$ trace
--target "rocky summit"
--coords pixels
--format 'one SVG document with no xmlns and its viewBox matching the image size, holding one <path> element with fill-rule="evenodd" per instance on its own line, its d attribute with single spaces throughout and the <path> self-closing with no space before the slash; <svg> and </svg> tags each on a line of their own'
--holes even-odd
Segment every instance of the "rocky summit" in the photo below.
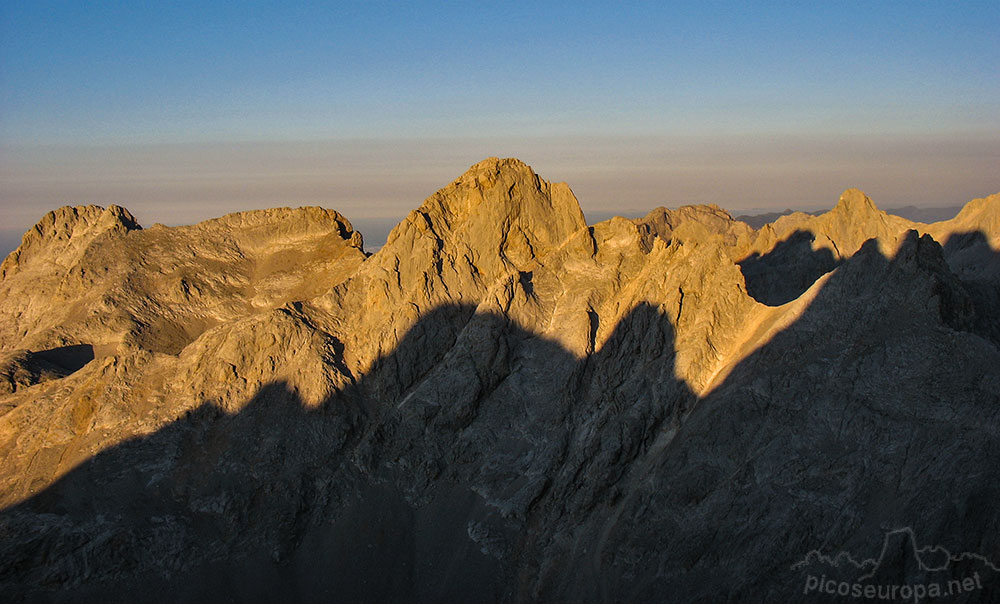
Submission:
<svg viewBox="0 0 1000 604">
<path fill-rule="evenodd" d="M 839 587 L 951 586 L 950 601 L 987 603 L 1000 597 L 1000 194 L 972 201 L 952 220 L 924 225 L 884 213 L 862 192 L 851 188 L 823 215 L 788 214 L 756 230 L 715 206 L 688 206 L 588 225 L 570 186 L 545 181 L 519 160 L 491 158 L 479 163 L 410 212 L 373 255 L 347 218 L 330 209 L 306 208 L 242 212 L 186 227 L 142 226 L 123 207 L 65 207 L 46 214 L 0 267 L 0 594 L 3 602 L 740 602 L 837 601 Z"/>
</svg>

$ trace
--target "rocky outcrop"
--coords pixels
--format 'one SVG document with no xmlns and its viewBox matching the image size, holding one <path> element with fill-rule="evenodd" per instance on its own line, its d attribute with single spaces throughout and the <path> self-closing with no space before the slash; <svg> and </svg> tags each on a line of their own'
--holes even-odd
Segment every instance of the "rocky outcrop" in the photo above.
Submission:
<svg viewBox="0 0 1000 604">
<path fill-rule="evenodd" d="M 111 349 L 120 344 L 175 355 L 208 327 L 319 294 L 354 271 L 364 259 L 361 238 L 342 215 L 321 208 L 279 209 L 240 213 L 188 227 L 169 228 L 158 225 L 141 231 L 128 212 L 113 205 L 106 210 L 91 206 L 50 211 L 25 237 L 21 247 L 5 259 L 0 301 L 0 351 L 21 348 L 36 350 L 71 344 L 90 344 Z"/>
<path fill-rule="evenodd" d="M 393 230 L 384 248 L 367 257 L 350 223 L 336 212 L 314 208 L 241 213 L 189 227 L 139 229 L 123 210 L 63 209 L 47 217 L 5 263 L 0 290 L 4 356 L 0 357 L 0 542 L 0 593 L 9 598 L 103 602 L 141 591 L 149 601 L 328 599 L 347 601 L 792 601 L 807 577 L 791 567 L 817 548 L 868 552 L 882 542 L 881 526 L 911 526 L 926 541 L 989 556 L 1000 548 L 990 502 L 998 498 L 1000 356 L 995 329 L 997 279 L 968 260 L 968 246 L 939 246 L 941 237 L 972 237 L 984 261 L 995 248 L 999 195 L 973 202 L 953 221 L 924 226 L 882 213 L 861 191 L 848 190 L 832 211 L 817 217 L 792 214 L 756 231 L 716 206 L 691 206 L 587 225 L 569 186 L 546 182 L 518 160 L 490 158 L 430 197 Z M 994 592 L 980 590 L 964 601 L 988 601 Z"/>
<path fill-rule="evenodd" d="M 841 196 L 838 202 L 831 211 L 818 216 L 796 213 L 778 218 L 770 228 L 778 240 L 783 240 L 796 231 L 805 231 L 813 233 L 817 240 L 816 247 L 824 247 L 830 249 L 836 258 L 842 259 L 852 255 L 868 240 L 874 238 L 880 241 L 893 237 L 913 227 L 914 223 L 899 217 L 890 215 L 878 209 L 869 197 L 857 189 L 848 189 Z M 770 229 L 765 225 L 765 231 Z"/>
<path fill-rule="evenodd" d="M 6 279 L 26 269 L 37 268 L 39 273 L 48 273 L 71 267 L 96 240 L 123 234 L 141 228 L 130 213 L 120 206 L 113 205 L 106 208 L 91 206 L 63 207 L 48 213 L 31 229 L 23 236 L 21 245 L 0 264 L 0 278 Z"/>
</svg>

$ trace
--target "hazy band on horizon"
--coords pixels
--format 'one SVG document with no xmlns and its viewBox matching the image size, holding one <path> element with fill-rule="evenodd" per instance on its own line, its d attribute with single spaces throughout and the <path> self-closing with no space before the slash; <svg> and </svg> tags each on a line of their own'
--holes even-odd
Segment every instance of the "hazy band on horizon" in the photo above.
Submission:
<svg viewBox="0 0 1000 604">
<path fill-rule="evenodd" d="M 398 220 L 472 164 L 488 156 L 517 156 L 530 164 L 543 179 L 568 182 L 586 212 L 597 214 L 637 214 L 660 205 L 672 207 L 690 203 L 715 203 L 733 212 L 829 208 L 843 189 L 856 186 L 868 192 L 880 206 L 951 206 L 996 192 L 1000 136 L 946 137 L 847 138 L 743 135 L 731 137 L 569 137 L 537 139 L 434 139 L 216 143 L 108 146 L 65 145 L 0 147 L 0 211 L 6 231 L 23 232 L 46 212 L 62 205 L 119 204 L 129 208 L 144 223 L 189 224 L 235 211 L 280 206 L 320 205 L 338 210 L 352 220 L 370 224 Z"/>
</svg>

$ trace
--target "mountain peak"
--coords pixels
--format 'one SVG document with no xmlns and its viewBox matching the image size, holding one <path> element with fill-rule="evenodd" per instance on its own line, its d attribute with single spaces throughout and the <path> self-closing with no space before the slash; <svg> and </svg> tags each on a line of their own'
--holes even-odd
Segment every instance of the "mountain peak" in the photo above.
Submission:
<svg viewBox="0 0 1000 604">
<path fill-rule="evenodd" d="M 527 163 L 515 158 L 507 158 L 489 157 L 473 165 L 455 181 L 455 184 L 484 190 L 492 187 L 504 176 L 517 177 L 530 181 L 537 181 L 538 177 Z"/>
<path fill-rule="evenodd" d="M 59 264 L 71 264 L 94 239 L 108 233 L 120 234 L 142 229 L 132 214 L 121 206 L 111 205 L 106 208 L 95 205 L 79 206 L 64 206 L 49 212 L 24 234 L 20 246 L 5 259 L 0 267 L 0 278 L 9 275 L 34 258 L 46 258 Z"/>
<path fill-rule="evenodd" d="M 849 188 L 842 193 L 837 204 L 833 210 L 834 212 L 852 214 L 865 214 L 880 211 L 872 200 L 862 191 L 856 188 Z"/>
<path fill-rule="evenodd" d="M 493 156 L 484 159 L 470 167 L 467 172 L 490 170 L 512 169 L 519 170 L 531 170 L 530 166 L 518 158 L 501 158 Z"/>
<path fill-rule="evenodd" d="M 390 234 L 387 245 L 391 245 L 399 235 L 408 229 L 407 223 L 415 221 L 420 232 L 431 232 L 444 238 L 450 232 L 462 232 L 461 238 L 476 242 L 491 231 L 505 241 L 508 235 L 500 232 L 506 229 L 524 227 L 532 238 L 546 246 L 556 246 L 572 233 L 587 225 L 578 202 L 569 187 L 563 183 L 550 183 L 542 179 L 526 164 L 519 159 L 490 157 L 475 164 L 453 182 L 430 197 Z"/>
</svg>

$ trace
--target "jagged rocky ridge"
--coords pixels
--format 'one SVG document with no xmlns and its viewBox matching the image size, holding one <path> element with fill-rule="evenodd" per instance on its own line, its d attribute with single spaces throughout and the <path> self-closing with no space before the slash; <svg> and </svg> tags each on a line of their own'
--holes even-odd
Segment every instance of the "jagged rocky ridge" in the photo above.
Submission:
<svg viewBox="0 0 1000 604">
<path fill-rule="evenodd" d="M 792 213 L 756 231 L 713 205 L 655 210 L 640 220 L 615 218 L 589 227 L 569 186 L 545 182 L 518 160 L 487 159 L 432 196 L 393 230 L 383 248 L 368 257 L 347 218 L 319 207 L 245 212 L 188 227 L 142 229 L 122 207 L 62 208 L 45 216 L 0 268 L 0 505 L 0 596 L 31 601 L 256 601 L 433 602 L 790 601 L 802 593 L 804 576 L 790 567 L 813 548 L 876 552 L 885 528 L 912 527 L 926 541 L 999 559 L 1000 414 L 1000 264 L 1000 194 L 972 202 L 953 220 L 925 226 L 883 213 L 861 191 L 847 190 L 833 210 L 818 217 Z M 988 601 L 1000 586 L 997 576 L 992 591 L 969 592 L 965 601 Z"/>
</svg>

